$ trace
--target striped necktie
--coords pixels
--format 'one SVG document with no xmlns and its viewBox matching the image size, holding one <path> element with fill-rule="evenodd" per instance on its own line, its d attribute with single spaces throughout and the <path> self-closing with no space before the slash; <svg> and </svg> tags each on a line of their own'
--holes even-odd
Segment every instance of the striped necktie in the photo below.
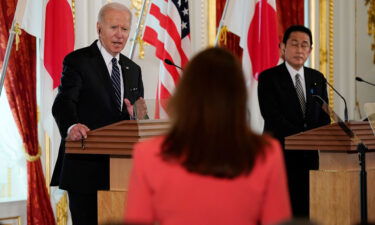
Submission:
<svg viewBox="0 0 375 225">
<path fill-rule="evenodd" d="M 117 60 L 118 59 L 114 58 L 110 61 L 112 61 L 112 69 L 111 78 L 114 91 L 116 98 L 116 104 L 119 110 L 122 111 L 121 108 L 121 103 L 122 99 L 121 94 L 121 86 L 120 81 L 121 83 L 119 68 L 117 64 Z"/>
<path fill-rule="evenodd" d="M 299 101 L 303 114 L 303 116 L 305 116 L 306 108 L 306 103 L 303 91 L 302 84 L 300 78 L 300 74 L 296 74 L 296 82 L 295 87 Z"/>
</svg>

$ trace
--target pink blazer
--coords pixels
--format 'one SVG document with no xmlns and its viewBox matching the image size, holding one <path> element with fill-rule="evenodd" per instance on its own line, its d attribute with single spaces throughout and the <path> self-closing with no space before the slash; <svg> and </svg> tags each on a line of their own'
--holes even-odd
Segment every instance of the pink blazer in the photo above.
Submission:
<svg viewBox="0 0 375 225">
<path fill-rule="evenodd" d="M 271 145 L 265 149 L 265 155 L 257 157 L 254 168 L 248 176 L 241 176 L 234 179 L 222 179 L 191 173 L 177 163 L 168 163 L 162 160 L 160 156 L 161 145 L 165 137 L 157 137 L 136 145 L 134 151 L 134 158 L 129 187 L 128 198 L 125 215 L 125 222 L 144 224 L 158 222 L 162 225 L 198 225 L 202 224 L 209 225 L 227 225 L 231 224 L 240 225 L 274 224 L 291 218 L 291 210 L 284 163 L 281 148 L 278 142 L 271 138 Z"/>
</svg>

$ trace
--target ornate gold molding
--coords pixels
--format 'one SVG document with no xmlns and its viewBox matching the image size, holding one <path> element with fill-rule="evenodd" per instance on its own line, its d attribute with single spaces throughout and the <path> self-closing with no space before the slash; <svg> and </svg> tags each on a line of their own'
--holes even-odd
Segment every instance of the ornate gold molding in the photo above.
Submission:
<svg viewBox="0 0 375 225">
<path fill-rule="evenodd" d="M 327 16 L 326 18 L 327 12 L 327 0 L 320 0 L 319 3 L 319 62 L 319 69 L 326 77 L 328 72 L 327 69 L 327 29 Z"/>
<path fill-rule="evenodd" d="M 215 42 L 216 32 L 216 0 L 208 0 L 208 42 L 209 46 L 214 46 Z"/>
<path fill-rule="evenodd" d="M 131 4 L 130 9 L 134 9 L 132 8 L 136 9 L 136 11 L 135 15 L 138 17 L 139 17 L 141 12 L 142 6 L 143 1 L 141 0 L 130 0 Z"/>
<path fill-rule="evenodd" d="M 135 9 L 136 11 L 135 13 L 136 17 L 140 17 L 141 15 L 143 3 L 145 1 L 145 7 L 143 12 L 142 19 L 140 22 L 139 28 L 139 32 L 138 33 L 136 38 L 135 36 L 135 40 L 131 40 L 133 41 L 137 44 L 138 43 L 139 44 L 138 53 L 138 58 L 140 59 L 144 59 L 145 53 L 145 46 L 148 45 L 147 43 L 143 41 L 142 37 L 143 35 L 143 31 L 148 11 L 151 1 L 149 0 L 130 0 L 131 4 L 130 9 Z"/>
<path fill-rule="evenodd" d="M 50 139 L 46 131 L 45 133 L 45 169 L 45 180 L 48 193 L 49 195 L 50 193 L 50 183 L 51 165 L 50 156 L 51 152 L 50 143 Z"/>
<path fill-rule="evenodd" d="M 65 192 L 56 205 L 56 215 L 57 225 L 66 225 L 68 220 L 68 208 L 67 193 Z"/>
<path fill-rule="evenodd" d="M 319 52 L 319 69 L 326 77 L 328 82 L 333 85 L 334 81 L 334 0 L 319 0 L 319 41 L 320 45 Z M 328 93 L 329 105 L 332 109 L 334 106 L 334 92 L 330 87 Z"/>
<path fill-rule="evenodd" d="M 329 0 L 329 17 L 328 21 L 329 25 L 328 30 L 329 34 L 328 41 L 329 50 L 328 51 L 328 66 L 329 70 L 328 77 L 328 82 L 333 85 L 334 83 L 334 0 Z M 334 107 L 334 91 L 330 88 L 329 95 L 329 104 L 333 109 Z"/>
<path fill-rule="evenodd" d="M 368 35 L 372 36 L 373 40 L 372 43 L 371 48 L 374 52 L 373 58 L 373 62 L 375 65 L 375 0 L 366 0 L 365 6 L 369 5 L 368 12 L 367 10 L 368 16 Z"/>
<path fill-rule="evenodd" d="M 16 216 L 12 217 L 8 217 L 0 218 L 0 223 L 3 224 L 14 224 L 21 225 L 21 216 Z"/>
<path fill-rule="evenodd" d="M 75 6 L 75 0 L 71 0 L 71 7 L 72 11 L 73 23 L 74 33 L 76 29 L 75 28 L 75 23 L 76 25 L 75 20 L 76 9 Z"/>
</svg>

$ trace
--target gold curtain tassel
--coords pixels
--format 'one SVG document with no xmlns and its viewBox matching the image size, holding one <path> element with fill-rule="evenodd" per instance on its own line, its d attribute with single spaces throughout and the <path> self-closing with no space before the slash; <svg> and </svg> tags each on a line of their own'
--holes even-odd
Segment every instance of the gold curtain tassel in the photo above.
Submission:
<svg viewBox="0 0 375 225">
<path fill-rule="evenodd" d="M 18 23 L 16 23 L 14 29 L 14 31 L 16 35 L 16 51 L 18 51 L 19 47 L 18 49 L 20 41 L 20 37 L 19 37 L 22 33 L 22 31 L 20 27 L 20 24 Z"/>
<path fill-rule="evenodd" d="M 31 155 L 27 152 L 25 144 L 24 145 L 23 147 L 24 151 L 26 160 L 30 162 L 33 162 L 39 159 L 41 155 L 41 148 L 38 144 L 38 151 L 36 155 Z"/>
<path fill-rule="evenodd" d="M 219 44 L 222 43 L 224 43 L 224 46 L 228 45 L 227 44 L 227 36 L 228 30 L 227 26 L 223 26 L 220 31 L 219 38 Z"/>
</svg>

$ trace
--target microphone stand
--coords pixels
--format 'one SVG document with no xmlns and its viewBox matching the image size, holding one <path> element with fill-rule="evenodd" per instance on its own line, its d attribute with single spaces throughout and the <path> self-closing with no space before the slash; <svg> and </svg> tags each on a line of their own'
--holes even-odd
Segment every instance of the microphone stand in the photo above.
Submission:
<svg viewBox="0 0 375 225">
<path fill-rule="evenodd" d="M 363 82 L 373 86 L 375 86 L 375 84 L 362 79 L 361 77 L 356 77 L 356 81 Z"/>
<path fill-rule="evenodd" d="M 345 98 L 332 86 L 334 85 L 331 85 L 326 79 L 326 84 L 336 92 L 344 102 L 344 121 L 347 122 L 348 122 L 348 115 L 347 104 Z"/>
<path fill-rule="evenodd" d="M 357 150 L 359 155 L 360 175 L 360 198 L 361 224 L 367 224 L 368 215 L 367 214 L 367 182 L 366 161 L 366 152 L 368 149 L 362 142 L 357 145 Z"/>
<path fill-rule="evenodd" d="M 337 123 L 340 127 L 351 139 L 357 146 L 358 155 L 359 159 L 360 171 L 360 206 L 361 220 L 361 224 L 366 225 L 368 220 L 368 216 L 367 211 L 368 211 L 367 198 L 367 182 L 366 159 L 366 151 L 368 151 L 367 146 L 363 142 L 342 120 L 328 105 L 327 102 L 318 95 L 311 95 L 317 98 L 322 101 L 322 107 L 325 112 L 329 115 L 332 113 L 334 117 L 337 121 Z"/>
</svg>

